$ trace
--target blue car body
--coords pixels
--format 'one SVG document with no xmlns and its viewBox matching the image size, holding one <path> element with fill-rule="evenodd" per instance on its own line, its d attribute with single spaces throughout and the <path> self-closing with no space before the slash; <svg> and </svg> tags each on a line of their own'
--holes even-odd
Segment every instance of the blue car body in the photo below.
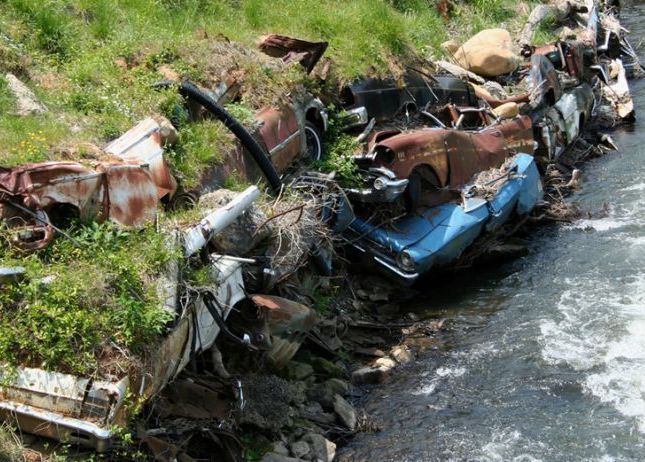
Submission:
<svg viewBox="0 0 645 462">
<path fill-rule="evenodd" d="M 504 181 L 492 198 L 487 200 L 479 197 L 468 197 L 468 193 L 464 194 L 463 204 L 448 203 L 427 209 L 422 212 L 405 216 L 386 228 L 379 228 L 360 218 L 356 218 L 350 226 L 347 236 L 352 245 L 360 251 L 371 255 L 376 263 L 389 274 L 410 283 L 437 265 L 447 265 L 454 261 L 481 235 L 486 232 L 494 232 L 510 219 L 513 214 L 524 215 L 530 212 L 542 198 L 543 194 L 540 177 L 533 156 L 526 154 L 518 154 L 513 157 L 509 176 L 499 181 Z"/>
</svg>

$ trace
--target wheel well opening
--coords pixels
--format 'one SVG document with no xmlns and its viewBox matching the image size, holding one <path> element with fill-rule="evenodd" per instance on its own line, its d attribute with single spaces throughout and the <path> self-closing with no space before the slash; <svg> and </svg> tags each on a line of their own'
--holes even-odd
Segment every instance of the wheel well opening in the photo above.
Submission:
<svg viewBox="0 0 645 462">
<path fill-rule="evenodd" d="M 310 108 L 306 113 L 306 120 L 314 125 L 322 135 L 325 130 L 323 119 L 319 111 L 315 108 Z"/>
<path fill-rule="evenodd" d="M 45 210 L 50 221 L 56 227 L 63 229 L 67 229 L 76 221 L 80 219 L 80 209 L 75 205 L 68 203 L 56 203 L 49 206 Z"/>
<path fill-rule="evenodd" d="M 554 90 L 552 88 L 548 90 L 545 95 L 545 100 L 548 106 L 552 106 L 556 103 Z"/>
</svg>

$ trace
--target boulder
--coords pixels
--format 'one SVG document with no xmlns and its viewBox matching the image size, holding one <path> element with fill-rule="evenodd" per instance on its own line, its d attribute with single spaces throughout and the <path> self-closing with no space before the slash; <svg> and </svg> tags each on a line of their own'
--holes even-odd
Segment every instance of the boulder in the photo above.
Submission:
<svg viewBox="0 0 645 462">
<path fill-rule="evenodd" d="M 449 40 L 444 42 L 440 45 L 442 49 L 446 50 L 449 54 L 453 54 L 457 51 L 459 47 L 459 43 L 457 41 L 453 40 Z"/>
<path fill-rule="evenodd" d="M 388 357 L 381 357 L 383 358 L 379 358 L 373 363 L 377 366 L 388 370 L 391 369 L 396 366 L 396 362 L 392 359 Z"/>
<path fill-rule="evenodd" d="M 319 357 L 317 357 L 312 360 L 312 366 L 316 372 L 330 377 L 343 378 L 347 377 L 347 371 L 342 367 L 333 362 Z"/>
<path fill-rule="evenodd" d="M 279 455 L 285 456 L 289 456 L 289 450 L 284 443 L 285 442 L 279 441 L 277 441 L 272 443 L 272 452 Z"/>
<path fill-rule="evenodd" d="M 409 362 L 413 359 L 412 353 L 404 346 L 398 346 L 393 348 L 390 354 L 398 363 L 403 364 Z"/>
<path fill-rule="evenodd" d="M 309 433 L 303 437 L 303 441 L 306 441 L 309 445 L 311 449 L 314 462 L 332 462 L 335 456 L 336 450 L 336 445 L 321 435 L 313 433 Z"/>
<path fill-rule="evenodd" d="M 477 46 L 486 46 L 502 48 L 508 50 L 512 50 L 513 41 L 511 35 L 507 30 L 499 28 L 493 29 L 486 29 L 479 32 L 473 36 L 461 46 L 462 49 Z"/>
<path fill-rule="evenodd" d="M 342 380 L 333 378 L 315 386 L 307 392 L 309 398 L 318 403 L 326 409 L 333 409 L 334 403 L 334 398 L 336 394 L 343 395 L 347 395 L 349 392 L 349 384 Z"/>
<path fill-rule="evenodd" d="M 287 366 L 286 374 L 289 379 L 298 381 L 303 380 L 313 375 L 314 371 L 313 367 L 309 364 L 295 361 L 290 361 Z"/>
<path fill-rule="evenodd" d="M 296 441 L 290 445 L 292 455 L 296 457 L 301 459 L 306 458 L 310 454 L 311 450 L 307 442 L 303 441 Z"/>
<path fill-rule="evenodd" d="M 488 29 L 480 32 L 472 37 L 455 52 L 455 58 L 458 64 L 465 69 L 480 75 L 487 77 L 494 77 L 512 72 L 518 68 L 521 62 L 520 58 L 512 51 L 512 39 L 509 33 L 504 29 Z"/>
<path fill-rule="evenodd" d="M 387 378 L 389 374 L 390 369 L 379 367 L 363 367 L 353 372 L 351 377 L 352 383 L 357 385 L 368 384 L 374 384 L 383 382 Z"/>
<path fill-rule="evenodd" d="M 47 112 L 46 106 L 39 101 L 34 93 L 21 81 L 14 75 L 9 73 L 4 76 L 8 86 L 8 87 L 16 99 L 16 113 L 21 116 L 33 114 L 41 114 Z"/>
<path fill-rule="evenodd" d="M 350 392 L 350 387 L 349 383 L 343 380 L 337 378 L 333 378 L 328 380 L 324 384 L 325 386 L 336 393 L 342 395 L 346 395 Z"/>
<path fill-rule="evenodd" d="M 340 420 L 349 430 L 354 431 L 357 425 L 357 418 L 356 413 L 352 405 L 348 402 L 340 395 L 336 394 L 334 397 L 334 410 L 338 416 Z"/>
</svg>

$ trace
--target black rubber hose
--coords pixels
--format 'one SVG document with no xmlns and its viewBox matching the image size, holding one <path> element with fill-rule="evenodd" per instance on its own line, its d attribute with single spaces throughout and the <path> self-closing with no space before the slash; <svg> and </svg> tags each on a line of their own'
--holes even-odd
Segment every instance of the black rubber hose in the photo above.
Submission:
<svg viewBox="0 0 645 462">
<path fill-rule="evenodd" d="M 179 84 L 179 91 L 182 96 L 197 102 L 224 124 L 240 141 L 243 146 L 253 158 L 263 173 L 271 188 L 276 192 L 280 190 L 282 186 L 281 180 L 275 168 L 262 147 L 242 125 L 227 111 L 210 96 L 201 90 L 195 85 L 187 80 Z M 172 81 L 163 81 L 158 83 L 154 86 L 161 87 L 166 87 L 178 84 Z"/>
</svg>

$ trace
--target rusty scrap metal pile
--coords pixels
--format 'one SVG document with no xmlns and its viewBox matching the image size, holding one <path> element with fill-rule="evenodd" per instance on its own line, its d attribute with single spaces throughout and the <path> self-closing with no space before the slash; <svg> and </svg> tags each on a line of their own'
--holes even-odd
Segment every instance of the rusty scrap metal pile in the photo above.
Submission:
<svg viewBox="0 0 645 462">
<path fill-rule="evenodd" d="M 165 306 L 174 316 L 153 358 L 144 370 L 111 380 L 95 380 L 29 368 L 18 368 L 9 385 L 0 391 L 0 415 L 16 419 L 23 430 L 104 450 L 108 447 L 114 424 L 126 422 L 124 402 L 129 392 L 149 400 L 175 379 L 199 353 L 209 351 L 217 374 L 230 380 L 217 345 L 218 337 L 225 337 L 247 349 L 267 352 L 265 358 L 279 368 L 287 364 L 307 337 L 329 351 L 339 346 L 311 332 L 318 318 L 297 289 L 303 274 L 333 275 L 341 253 L 376 269 L 399 284 L 410 284 L 435 267 L 453 264 L 477 243 L 543 204 L 543 183 L 555 169 L 570 173 L 590 150 L 608 150 L 614 146 L 605 130 L 634 119 L 634 111 L 627 80 L 643 73 L 613 4 L 577 0 L 536 6 L 517 43 L 502 29 L 483 30 L 462 45 L 452 42 L 443 44 L 453 60 L 435 62 L 426 69 L 408 68 L 404 74 L 391 79 L 364 78 L 348 83 L 337 95 L 346 132 L 356 137 L 359 148 L 351 154 L 361 178 L 352 185 L 337 183 L 334 174 L 312 173 L 310 163 L 324 158 L 328 115 L 321 99 L 308 93 L 290 95 L 288 105 L 257 111 L 253 128 L 245 128 L 228 113 L 223 105 L 235 99 L 240 83 L 231 77 L 212 90 L 189 83 L 160 82 L 160 86 L 175 86 L 184 98 L 192 120 L 211 116 L 224 122 L 238 140 L 221 169 L 223 176 L 235 171 L 253 183 L 263 178 L 269 187 L 268 207 L 254 204 L 263 192 L 255 185 L 240 193 L 222 190 L 208 178 L 191 191 L 178 184 L 164 158 L 164 149 L 178 139 L 175 127 L 165 118 L 148 118 L 104 148 L 104 160 L 91 165 L 74 162 L 50 162 L 0 169 L 0 217 L 11 236 L 11 243 L 24 252 L 38 252 L 57 238 L 74 239 L 64 230 L 71 217 L 100 222 L 109 220 L 129 228 L 157 221 L 159 209 L 199 207 L 204 218 L 190 227 L 165 231 L 183 250 L 183 257 L 209 269 L 210 283 L 205 287 L 186 287 L 177 261 L 171 263 L 159 284 Z M 327 46 L 272 34 L 261 41 L 261 50 L 286 62 L 298 62 L 311 73 Z M 556 17 L 562 39 L 550 45 L 531 46 L 532 34 L 546 17 Z M 267 238 L 273 242 L 259 251 L 258 243 Z M 243 407 L 244 399 L 241 387 L 235 397 Z"/>
</svg>

